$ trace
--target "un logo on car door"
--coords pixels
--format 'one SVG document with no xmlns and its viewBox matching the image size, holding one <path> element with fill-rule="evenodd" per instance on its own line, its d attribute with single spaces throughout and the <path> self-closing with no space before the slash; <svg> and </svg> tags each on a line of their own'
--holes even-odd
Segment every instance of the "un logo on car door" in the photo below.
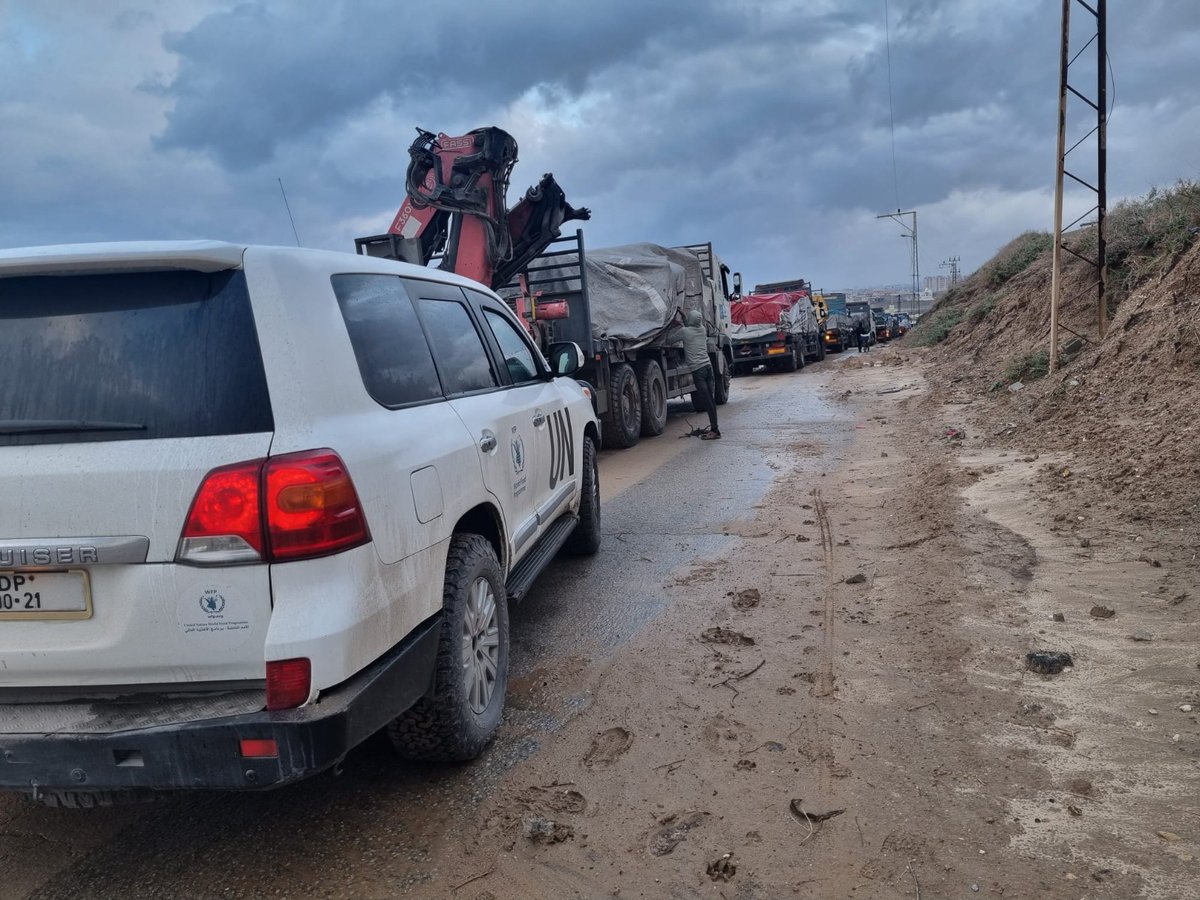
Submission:
<svg viewBox="0 0 1200 900">
<path fill-rule="evenodd" d="M 550 441 L 550 451 L 549 488 L 553 490 L 564 477 L 574 476 L 574 435 L 569 410 L 564 408 L 555 412 L 550 416 L 547 429 Z"/>
</svg>

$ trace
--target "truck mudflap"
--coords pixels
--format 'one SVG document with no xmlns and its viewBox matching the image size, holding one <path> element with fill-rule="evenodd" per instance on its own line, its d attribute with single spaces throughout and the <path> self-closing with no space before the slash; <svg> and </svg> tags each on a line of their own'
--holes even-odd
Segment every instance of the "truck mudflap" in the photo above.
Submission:
<svg viewBox="0 0 1200 900">
<path fill-rule="evenodd" d="M 317 703 L 293 710 L 265 711 L 146 727 L 121 727 L 119 710 L 104 709 L 110 731 L 85 730 L 32 733 L 0 733 L 0 789 L 34 794 L 89 791 L 262 790 L 294 783 L 333 767 L 352 749 L 428 693 L 432 683 L 438 640 L 439 613 L 422 623 L 400 645 L 343 684 L 322 693 Z"/>
</svg>

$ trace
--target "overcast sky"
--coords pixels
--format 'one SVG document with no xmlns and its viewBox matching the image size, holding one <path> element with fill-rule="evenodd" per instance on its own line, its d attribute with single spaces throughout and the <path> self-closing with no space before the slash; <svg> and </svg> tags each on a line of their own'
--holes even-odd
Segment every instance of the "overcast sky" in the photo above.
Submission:
<svg viewBox="0 0 1200 900">
<path fill-rule="evenodd" d="M 896 174 L 893 180 L 884 0 L 577 0 L 487 2 L 144 0 L 0 0 L 0 247 L 127 239 L 208 238 L 273 244 L 295 242 L 276 179 L 283 178 L 302 243 L 353 252 L 353 237 L 385 231 L 403 198 L 403 175 L 415 126 L 456 135 L 485 124 L 506 128 L 521 144 L 509 202 L 546 171 L 553 171 L 573 204 L 593 208 L 584 234 L 592 247 L 646 240 L 668 245 L 709 240 L 748 283 L 803 276 L 828 289 L 909 281 L 909 249 L 897 226 L 876 214 L 917 208 L 922 275 L 945 274 L 939 263 L 956 254 L 969 272 L 1020 230 L 1051 227 L 1060 4 L 1054 0 L 889 0 Z M 1109 138 L 1109 192 L 1113 199 L 1200 175 L 1200 1 L 1141 0 L 1110 3 L 1109 50 L 1117 88 Z M 1095 122 L 1077 101 L 1070 120 L 1077 137 Z M 1082 87 L 1094 89 L 1095 68 L 1084 55 L 1077 74 Z M 1076 3 L 1080 36 L 1091 22 Z"/>
</svg>

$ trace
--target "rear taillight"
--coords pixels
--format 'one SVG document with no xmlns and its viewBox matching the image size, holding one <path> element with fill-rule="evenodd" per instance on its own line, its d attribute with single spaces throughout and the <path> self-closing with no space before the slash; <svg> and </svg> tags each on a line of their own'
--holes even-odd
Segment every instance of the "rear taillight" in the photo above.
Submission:
<svg viewBox="0 0 1200 900">
<path fill-rule="evenodd" d="M 286 560 L 327 555 L 365 543 L 369 538 L 366 522 L 352 482 L 341 459 L 332 450 L 317 450 L 271 458 L 266 464 L 264 506 L 272 560 Z"/>
<path fill-rule="evenodd" d="M 176 560 L 197 565 L 226 565 L 250 562 L 297 560 L 333 554 L 362 544 L 370 540 L 365 518 L 350 476 L 339 456 L 331 450 L 322 449 L 245 462 L 215 469 L 206 476 L 198 491 L 186 520 Z"/>
<path fill-rule="evenodd" d="M 280 710 L 298 707 L 308 700 L 311 690 L 311 661 L 307 658 L 295 658 L 284 660 L 266 662 L 266 705 L 268 710 Z"/>
<path fill-rule="evenodd" d="M 259 459 L 214 469 L 206 477 L 198 490 L 186 520 L 177 555 L 180 561 L 209 565 L 219 565 L 258 561 L 263 558 L 264 544 L 260 496 L 261 472 L 264 460 Z"/>
</svg>

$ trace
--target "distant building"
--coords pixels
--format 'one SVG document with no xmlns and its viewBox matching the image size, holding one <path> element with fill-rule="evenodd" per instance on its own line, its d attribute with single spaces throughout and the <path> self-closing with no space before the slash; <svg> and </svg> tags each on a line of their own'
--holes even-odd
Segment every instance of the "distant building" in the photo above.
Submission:
<svg viewBox="0 0 1200 900">
<path fill-rule="evenodd" d="M 927 276 L 923 278 L 923 286 L 924 292 L 930 292 L 935 294 L 943 292 L 947 290 L 951 287 L 951 276 L 945 275 L 940 275 L 936 276 Z"/>
</svg>

